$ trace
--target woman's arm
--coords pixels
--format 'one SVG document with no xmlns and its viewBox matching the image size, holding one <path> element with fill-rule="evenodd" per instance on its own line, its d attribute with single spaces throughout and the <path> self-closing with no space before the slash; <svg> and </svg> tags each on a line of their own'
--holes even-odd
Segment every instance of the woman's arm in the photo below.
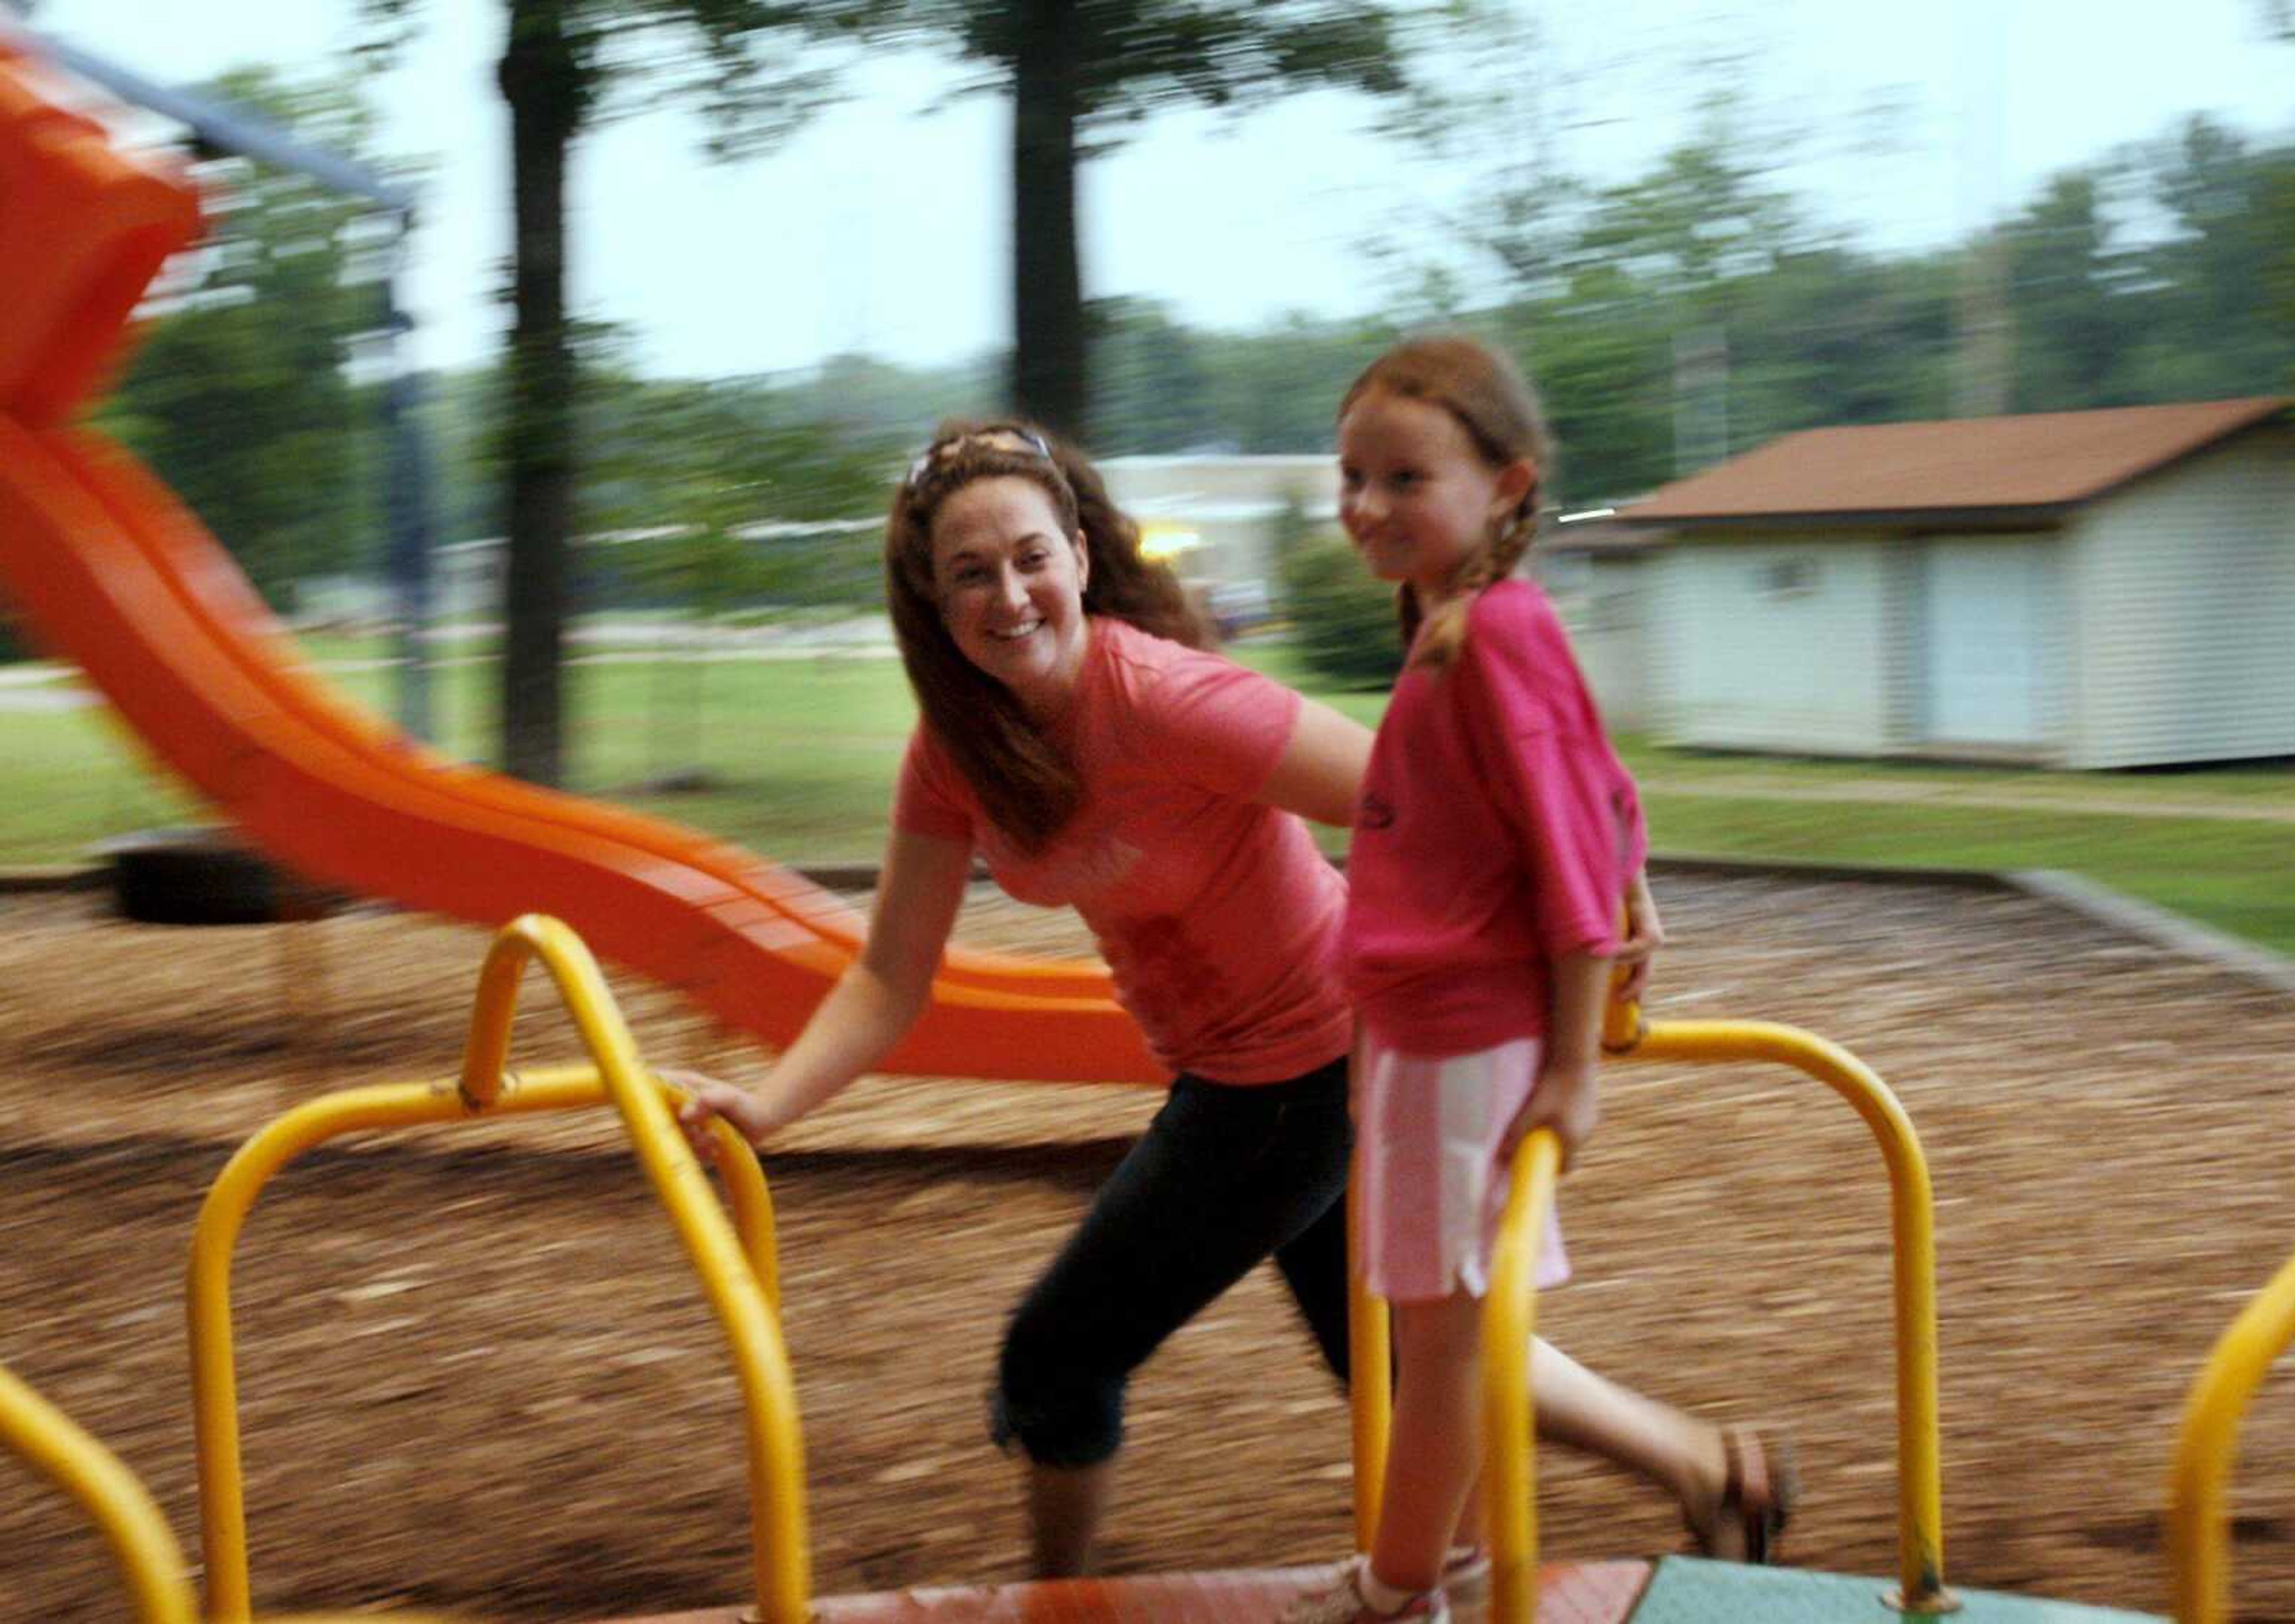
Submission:
<svg viewBox="0 0 2295 1624">
<path fill-rule="evenodd" d="M 1290 737 L 1259 795 L 1262 801 L 1316 821 L 1343 827 L 1352 826 L 1374 738 L 1370 730 L 1316 700 L 1303 699 Z"/>
<path fill-rule="evenodd" d="M 707 1153 L 709 1118 L 722 1114 L 754 1143 L 813 1110 L 871 1066 L 904 1036 L 920 1013 L 962 901 L 973 856 L 968 845 L 897 829 L 890 836 L 868 937 L 861 954 L 815 1010 L 804 1027 L 754 1092 L 690 1073 L 663 1070 L 658 1074 L 693 1094 L 681 1115 L 698 1152 Z"/>
</svg>

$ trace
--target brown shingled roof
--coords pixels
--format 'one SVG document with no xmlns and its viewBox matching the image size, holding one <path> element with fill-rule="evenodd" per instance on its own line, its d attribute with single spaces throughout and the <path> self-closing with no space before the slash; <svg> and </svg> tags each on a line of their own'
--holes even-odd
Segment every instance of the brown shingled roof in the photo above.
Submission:
<svg viewBox="0 0 2295 1624">
<path fill-rule="evenodd" d="M 2079 503 L 2284 411 L 2291 401 L 2277 396 L 2079 412 L 1823 428 L 1787 435 L 1750 453 L 1663 487 L 1619 517 L 1634 524 L 1768 517 L 1933 513 L 1976 510 L 2060 508 Z"/>
</svg>

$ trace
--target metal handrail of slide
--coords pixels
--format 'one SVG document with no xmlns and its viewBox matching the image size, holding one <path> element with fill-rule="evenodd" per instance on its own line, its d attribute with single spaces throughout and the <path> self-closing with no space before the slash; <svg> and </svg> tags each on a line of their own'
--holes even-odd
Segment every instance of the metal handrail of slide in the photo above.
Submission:
<svg viewBox="0 0 2295 1624">
<path fill-rule="evenodd" d="M 2219 1624 L 2232 1616 L 2226 1486 L 2236 1455 L 2240 1425 L 2255 1391 L 2275 1361 L 2295 1341 L 2295 1255 L 2291 1257 L 2221 1334 L 2188 1393 L 2168 1481 L 2167 1543 L 2175 1616 L 2179 1624 Z"/>
<path fill-rule="evenodd" d="M 752 1147 L 727 1124 L 717 1124 L 718 1160 L 734 1213 L 730 1223 L 672 1113 L 678 1092 L 649 1073 L 593 959 L 575 932 L 547 916 L 524 915 L 500 929 L 484 962 L 461 1074 L 449 1081 L 361 1087 L 314 1098 L 276 1119 L 242 1145 L 210 1187 L 194 1231 L 189 1273 L 188 1310 L 208 1618 L 220 1624 L 246 1624 L 251 1609 L 230 1299 L 230 1271 L 236 1238 L 265 1182 L 303 1151 L 347 1132 L 611 1104 L 620 1112 L 640 1161 L 700 1279 L 734 1356 L 744 1400 L 751 1500 L 754 1581 L 764 1624 L 804 1624 L 810 1587 L 802 1443 L 793 1380 L 780 1327 L 771 1200 Z M 593 1063 L 512 1073 L 505 1069 L 519 977 L 536 959 L 551 975 Z"/>
<path fill-rule="evenodd" d="M 1887 1604 L 1910 1618 L 1935 1618 L 1959 1608 L 1946 1585 L 1943 1546 L 1933 1195 L 1926 1161 L 1910 1120 L 1888 1084 L 1848 1049 L 1799 1028 L 1775 1023 L 1736 1020 L 1645 1021 L 1635 1004 L 1613 1002 L 1605 1015 L 1604 1049 L 1612 1060 L 1780 1063 L 1822 1081 L 1848 1101 L 1875 1136 L 1890 1179 L 1893 1258 L 1892 1289 L 1898 1416 L 1899 1584 Z M 1532 1424 L 1528 1351 L 1534 1325 L 1536 1245 L 1550 1208 L 1558 1154 L 1548 1135 L 1533 1135 L 1518 1149 L 1483 1321 L 1486 1506 L 1493 1564 L 1492 1624 L 1532 1624 L 1537 1587 Z M 1376 1525 L 1388 1427 L 1388 1336 L 1384 1308 L 1362 1292 L 1357 1274 L 1353 1306 L 1355 1514 L 1358 1545 L 1368 1551 Z"/>
</svg>

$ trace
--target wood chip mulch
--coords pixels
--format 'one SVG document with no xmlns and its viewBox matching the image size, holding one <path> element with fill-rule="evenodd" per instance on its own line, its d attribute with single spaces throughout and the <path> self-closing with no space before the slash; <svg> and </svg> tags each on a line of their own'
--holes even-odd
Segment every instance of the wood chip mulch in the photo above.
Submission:
<svg viewBox="0 0 2295 1624">
<path fill-rule="evenodd" d="M 2166 1605 L 2159 1512 L 2181 1397 L 2216 1335 L 2295 1245 L 2295 1003 L 2019 895 L 1837 880 L 1678 878 L 1654 1016 L 1756 1016 L 1803 1024 L 1849 1045 L 1893 1082 L 1926 1142 L 1939 1195 L 1948 1568 L 1955 1582 L 2159 1612 Z M 610 1121 L 527 1119 L 347 1141 L 312 1154 L 278 1178 L 241 1240 L 235 1295 L 257 1609 L 425 1606 L 504 1620 L 585 1619 L 725 1603 L 747 1587 L 747 1515 L 736 1394 L 715 1329 Z M 280 1109 L 328 1088 L 451 1073 L 484 936 L 437 920 L 372 912 L 306 926 L 192 931 L 119 924 L 91 896 L 0 898 L 0 1359 L 122 1455 L 197 1555 L 181 1275 L 197 1204 L 233 1147 Z M 1156 1103 L 1150 1090 L 867 1080 L 770 1154 L 807 1449 L 816 1585 L 824 1593 L 1014 1577 L 1025 1553 L 1012 1467 L 984 1442 L 982 1404 L 1004 1315 Z M 1703 1416 L 1786 1428 L 1797 1441 L 1806 1496 L 1788 1554 L 1809 1566 L 1888 1575 L 1896 1559 L 1885 1185 L 1870 1135 L 1827 1090 L 1787 1072 L 1641 1065 L 1612 1073 L 1600 1129 L 1563 1196 L 1577 1281 L 1542 1304 L 1541 1328 L 1594 1367 Z M 1340 1555 L 1348 1538 L 1346 1413 L 1264 1270 L 1172 1342 L 1138 1380 L 1107 1564 L 1116 1571 L 1304 1563 Z M 78 1514 L 11 1463 L 0 1463 L 0 1621 L 127 1617 L 107 1557 Z M 2295 1394 L 2267 1385 L 2243 1430 L 2235 1530 L 2240 1617 L 2295 1620 Z M 1544 1451 L 1540 1509 L 1547 1552 L 1590 1558 L 1681 1548 L 1673 1507 L 1613 1469 Z M 763 1064 L 641 983 L 617 987 L 649 1057 L 755 1077 Z M 1077 951 L 1066 919 L 979 898 L 964 929 L 994 945 Z M 571 1030 L 538 980 L 521 1015 L 520 1056 L 575 1058 Z"/>
</svg>

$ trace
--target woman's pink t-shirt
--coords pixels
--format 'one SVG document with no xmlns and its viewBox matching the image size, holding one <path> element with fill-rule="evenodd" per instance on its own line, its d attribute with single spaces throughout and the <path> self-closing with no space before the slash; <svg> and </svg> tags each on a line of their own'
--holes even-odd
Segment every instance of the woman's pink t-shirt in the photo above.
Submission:
<svg viewBox="0 0 2295 1624">
<path fill-rule="evenodd" d="M 1373 1035 L 1393 1049 L 1429 1057 L 1469 1053 L 1544 1032 L 1550 995 L 1548 963 L 1564 952 L 1614 953 L 1625 890 L 1647 853 L 1638 793 L 1605 735 L 1556 610 L 1536 585 L 1514 578 L 1483 590 L 1470 608 L 1465 648 L 1447 671 L 1409 668 L 1398 681 L 1375 743 L 1351 846 L 1344 952 L 1346 981 Z"/>
<path fill-rule="evenodd" d="M 1086 788 L 1075 819 L 1041 854 L 1019 852 L 984 813 L 961 773 L 924 726 L 911 739 L 893 814 L 900 829 L 974 845 L 1003 890 L 1025 902 L 1075 908 L 1095 935 L 1122 1001 L 1164 1065 L 1226 1083 L 1257 1083 L 1291 1079 L 1347 1052 L 1352 1017 L 1338 980 L 1338 951 L 1346 887 L 1298 820 L 1255 800 L 1293 733 L 1302 700 L 1294 691 L 1226 659 L 1155 637 L 1118 620 L 1097 617 L 1075 695 L 1053 739 L 1068 753 Z"/>
</svg>

